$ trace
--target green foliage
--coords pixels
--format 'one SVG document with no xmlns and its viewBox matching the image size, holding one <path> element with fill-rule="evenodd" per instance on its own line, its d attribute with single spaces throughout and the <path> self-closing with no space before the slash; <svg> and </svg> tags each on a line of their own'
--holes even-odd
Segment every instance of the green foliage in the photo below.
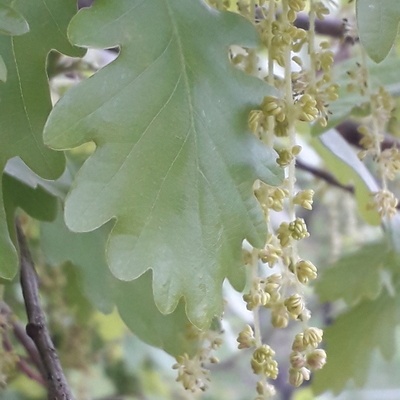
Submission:
<svg viewBox="0 0 400 400">
<path fill-rule="evenodd" d="M 73 263 L 66 266 L 67 270 L 71 271 L 76 268 L 77 277 L 75 278 L 81 290 L 90 301 L 94 308 L 108 313 L 112 311 L 115 302 L 122 318 L 130 329 L 145 342 L 163 349 L 169 353 L 176 356 L 185 352 L 191 353 L 196 345 L 184 336 L 189 333 L 190 324 L 186 316 L 184 304 L 179 304 L 176 310 L 168 315 L 161 314 L 154 303 L 151 280 L 151 276 L 149 272 L 132 282 L 121 282 L 111 275 L 105 259 L 105 249 L 107 237 L 110 231 L 111 224 L 106 225 L 92 232 L 86 233 L 75 233 L 68 230 L 63 221 L 62 213 L 60 211 L 57 218 L 53 223 L 41 223 L 41 246 L 48 262 L 55 266 L 68 262 Z M 84 306 L 84 302 L 78 303 L 78 307 Z M 69 287 L 72 283 L 69 278 Z"/>
<path fill-rule="evenodd" d="M 255 137 L 247 132 L 247 114 L 270 90 L 261 81 L 247 76 L 233 67 L 228 60 L 228 46 L 234 43 L 257 45 L 251 25 L 237 15 L 212 13 L 202 2 L 159 1 L 147 2 L 127 1 L 99 1 L 90 9 L 80 11 L 70 24 L 69 33 L 72 42 L 79 46 L 105 48 L 119 45 L 122 51 L 116 61 L 68 92 L 54 108 L 45 129 L 45 142 L 53 148 L 63 150 L 93 140 L 98 148 L 84 165 L 66 202 L 65 215 L 67 226 L 77 232 L 90 231 L 112 219 L 116 220 L 107 248 L 108 260 L 112 273 L 121 280 L 135 280 L 149 268 L 153 269 L 153 287 L 156 306 L 164 313 L 172 313 L 182 296 L 186 299 L 188 316 L 199 327 L 208 326 L 215 315 L 220 315 L 222 310 L 221 283 L 227 275 L 238 289 L 243 287 L 243 271 L 240 264 L 241 241 L 246 237 L 253 245 L 262 245 L 266 236 L 266 228 L 261 211 L 252 193 L 252 184 L 257 177 L 271 184 L 278 184 L 282 176 L 272 151 L 267 151 Z M 149 25 L 148 21 L 154 19 L 159 23 Z"/>
<path fill-rule="evenodd" d="M 353 308 L 338 317 L 333 325 L 325 329 L 324 338 L 328 352 L 329 361 L 323 370 L 317 372 L 313 384 L 314 391 L 318 394 L 330 389 L 336 394 L 343 390 L 348 381 L 353 380 L 359 387 L 365 384 L 372 352 L 377 347 L 386 359 L 392 358 L 395 353 L 395 336 L 396 328 L 399 323 L 400 307 L 399 285 L 396 285 L 396 294 L 389 293 L 386 289 L 382 291 L 378 298 L 361 302 Z"/>
<path fill-rule="evenodd" d="M 110 229 L 110 224 L 106 225 L 96 231 L 89 233 L 76 234 L 68 230 L 64 223 L 61 211 L 59 211 L 57 218 L 53 223 L 43 223 L 41 226 L 41 240 L 42 248 L 49 263 L 56 266 L 69 261 L 75 265 L 79 272 L 82 289 L 95 308 L 107 313 L 111 312 L 114 304 L 113 293 L 113 278 L 110 273 L 106 262 L 104 249 L 107 235 Z"/>
<path fill-rule="evenodd" d="M 322 275 L 316 286 L 316 292 L 324 303 L 342 299 L 350 306 L 357 304 L 360 300 L 369 299 L 375 299 L 379 294 L 382 288 L 383 281 L 382 274 L 382 270 L 385 264 L 385 255 L 388 251 L 388 246 L 384 243 L 367 244 L 357 251 L 344 257 L 328 269 L 323 271 Z"/>
<path fill-rule="evenodd" d="M 42 138 L 44 124 L 51 109 L 51 104 L 46 72 L 45 68 L 47 55 L 50 50 L 55 49 L 72 56 L 79 56 L 83 54 L 82 50 L 74 49 L 66 38 L 66 29 L 71 17 L 75 12 L 73 3 L 66 0 L 57 0 L 47 4 L 46 2 L 20 1 L 13 2 L 14 8 L 24 16 L 29 24 L 30 29 L 28 33 L 17 37 L 0 36 L 0 51 L 7 69 L 8 76 L 7 81 L 0 86 L 0 94 L 2 101 L 2 105 L 0 109 L 0 136 L 1 140 L 0 157 L 0 171 L 3 171 L 7 161 L 18 155 L 34 172 L 47 179 L 54 179 L 61 175 L 65 165 L 63 155 L 50 150 L 44 146 Z M 0 277 L 11 278 L 15 275 L 17 266 L 17 256 L 9 235 L 6 220 L 3 201 L 3 189 L 0 187 Z"/>
<path fill-rule="evenodd" d="M 400 282 L 398 273 L 399 259 L 386 243 L 374 243 L 365 246 L 341 259 L 328 269 L 324 271 L 320 280 L 316 286 L 316 291 L 322 301 L 329 302 L 342 299 L 351 307 L 336 318 L 333 325 L 325 329 L 324 338 L 327 347 L 329 362 L 323 370 L 317 372 L 313 384 L 313 388 L 316 393 L 321 393 L 327 390 L 332 390 L 336 394 L 342 391 L 350 380 L 354 381 L 358 387 L 365 384 L 368 373 L 371 356 L 374 349 L 378 348 L 386 359 L 392 358 L 395 353 L 395 330 L 400 321 L 400 297 L 399 288 Z"/>
<path fill-rule="evenodd" d="M 356 9 L 357 22 L 360 40 L 371 59 L 378 63 L 384 60 L 392 47 L 396 37 L 400 20 L 400 3 L 396 0 L 357 0 Z"/>
<path fill-rule="evenodd" d="M 131 282 L 118 282 L 116 301 L 119 313 L 126 324 L 136 335 L 149 344 L 163 349 L 172 355 L 177 356 L 185 353 L 192 354 L 196 348 L 197 340 L 191 340 L 190 331 L 191 325 L 187 318 L 184 305 L 181 300 L 174 312 L 167 315 L 162 315 L 154 303 L 152 287 L 152 278 L 149 270 L 142 276 Z"/>
<path fill-rule="evenodd" d="M 28 23 L 22 15 L 17 11 L 13 8 L 5 4 L 0 4 L 0 34 L 6 35 L 13 36 L 21 35 L 27 33 L 29 31 L 29 27 Z"/>
<path fill-rule="evenodd" d="M 23 209 L 31 216 L 36 219 L 47 221 L 51 221 L 56 217 L 57 207 L 57 200 L 40 186 L 39 185 L 33 188 L 26 184 L 4 173 L 3 179 L 4 201 L 5 208 L 6 208 L 9 221 L 9 226 L 13 226 L 14 216 L 15 210 L 19 207 Z"/>
</svg>

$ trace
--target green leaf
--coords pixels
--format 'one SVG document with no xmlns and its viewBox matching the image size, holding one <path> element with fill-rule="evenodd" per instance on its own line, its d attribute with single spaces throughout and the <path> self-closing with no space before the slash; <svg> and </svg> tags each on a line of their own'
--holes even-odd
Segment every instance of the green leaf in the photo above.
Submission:
<svg viewBox="0 0 400 400">
<path fill-rule="evenodd" d="M 400 2 L 397 0 L 357 0 L 356 7 L 356 13 L 359 36 L 361 42 L 371 59 L 378 63 L 384 60 L 392 47 L 398 32 L 398 26 L 400 19 Z"/>
<path fill-rule="evenodd" d="M 118 310 L 123 320 L 133 333 L 149 344 L 163 349 L 167 352 L 175 356 L 185 353 L 192 354 L 197 343 L 191 340 L 188 329 L 191 325 L 186 315 L 184 304 L 181 300 L 173 313 L 166 315 L 161 314 L 155 304 L 152 292 L 152 279 L 150 271 L 133 281 L 129 282 L 119 282 L 116 294 L 116 299 Z"/>
<path fill-rule="evenodd" d="M 63 298 L 71 313 L 73 315 L 77 318 L 78 323 L 86 324 L 89 319 L 93 317 L 95 308 L 89 298 L 82 283 L 82 274 L 80 268 L 69 262 L 66 262 L 60 266 L 61 274 L 65 279 L 67 283 L 63 291 Z M 111 304 L 110 306 L 104 302 L 100 304 L 100 311 L 109 313 L 112 309 Z"/>
<path fill-rule="evenodd" d="M 319 394 L 327 390 L 331 390 L 337 394 L 343 389 L 349 380 L 353 380 L 358 387 L 365 384 L 370 360 L 373 349 L 378 348 L 386 359 L 390 359 L 396 352 L 395 343 L 396 326 L 399 322 L 400 310 L 400 295 L 398 290 L 394 297 L 383 291 L 377 299 L 363 302 L 337 318 L 333 325 L 324 330 L 324 340 L 327 349 L 328 361 L 322 370 L 316 372 L 312 385 L 315 393 Z"/>
<path fill-rule="evenodd" d="M 47 180 L 42 178 L 37 175 L 24 164 L 20 158 L 14 158 L 8 161 L 4 170 L 4 174 L 10 176 L 29 187 L 33 189 L 40 187 L 44 189 L 49 194 L 62 200 L 64 200 L 71 185 L 76 168 L 75 161 L 70 158 L 67 158 L 67 166 L 62 175 L 56 180 Z"/>
<path fill-rule="evenodd" d="M 105 48 L 120 45 L 121 53 L 116 60 L 93 76 L 68 92 L 55 107 L 45 128 L 45 142 L 55 149 L 67 149 L 92 140 L 98 148 L 83 166 L 66 201 L 65 220 L 70 229 L 79 232 L 93 230 L 111 219 L 117 220 L 106 249 L 111 270 L 121 280 L 134 280 L 151 268 L 153 272 L 153 286 L 157 307 L 164 313 L 172 312 L 183 295 L 186 300 L 189 319 L 200 328 L 209 325 L 213 317 L 222 311 L 221 285 L 227 275 L 238 289 L 243 286 L 244 274 L 240 261 L 241 243 L 245 237 L 255 246 L 263 246 L 266 228 L 262 212 L 252 193 L 252 184 L 258 177 L 271 185 L 281 182 L 282 172 L 275 163 L 276 154 L 262 145 L 247 129 L 247 115 L 270 91 L 266 84 L 235 69 L 228 60 L 228 49 L 231 44 L 257 45 L 257 35 L 252 25 L 236 14 L 215 12 L 202 1 L 158 0 L 151 1 L 135 0 L 109 1 L 99 0 L 89 9 L 81 10 L 71 23 L 69 33 L 71 40 L 79 46 Z"/>
<path fill-rule="evenodd" d="M 174 355 L 192 352 L 196 343 L 188 339 L 185 335 L 190 324 L 185 313 L 184 304 L 181 302 L 174 312 L 168 315 L 161 314 L 154 302 L 151 281 L 151 274 L 147 273 L 135 281 L 129 282 L 121 282 L 111 275 L 105 260 L 104 251 L 108 234 L 110 230 L 110 223 L 90 233 L 74 233 L 68 230 L 63 221 L 62 213 L 60 211 L 57 218 L 53 223 L 41 223 L 41 246 L 48 262 L 53 265 L 59 265 L 68 262 L 63 268 L 74 270 L 68 272 L 75 277 L 74 282 L 81 285 L 82 290 L 95 308 L 107 313 L 111 312 L 115 301 L 122 318 L 128 327 L 142 340 L 151 345 L 159 347 Z"/>
<path fill-rule="evenodd" d="M 353 148 L 344 139 L 339 133 L 332 129 L 313 141 L 314 148 L 322 158 L 325 164 L 338 181 L 344 185 L 350 184 L 354 187 L 358 210 L 360 214 L 366 222 L 372 225 L 378 225 L 382 222 L 379 214 L 374 210 L 369 209 L 367 205 L 371 199 L 370 194 L 379 190 L 379 188 L 374 178 L 363 163 L 358 158 Z"/>
<path fill-rule="evenodd" d="M 110 230 L 110 225 L 108 224 L 93 232 L 78 234 L 69 231 L 65 225 L 61 210 L 53 223 L 41 223 L 41 246 L 49 263 L 53 265 L 59 265 L 69 261 L 76 266 L 81 277 L 80 281 L 82 286 L 83 291 L 95 308 L 107 313 L 111 312 L 114 304 L 113 295 L 113 286 L 115 280 L 109 271 L 105 258 L 104 252 L 107 236 Z"/>
<path fill-rule="evenodd" d="M 57 199 L 50 194 L 40 186 L 33 188 L 6 174 L 3 174 L 3 182 L 4 202 L 7 213 L 10 229 L 13 230 L 14 214 L 16 208 L 20 207 L 32 217 L 39 220 L 48 221 L 54 220 L 57 214 Z"/>
<path fill-rule="evenodd" d="M 329 117 L 328 123 L 326 127 L 322 127 L 318 124 L 314 124 L 311 131 L 314 136 L 319 135 L 338 125 L 351 115 L 360 116 L 368 115 L 370 99 L 362 95 L 357 91 L 348 91 L 347 86 L 352 83 L 354 84 L 354 80 L 346 72 L 357 67 L 354 59 L 348 61 L 335 65 L 333 72 L 333 81 L 339 85 L 339 99 L 329 104 L 329 110 L 332 114 Z M 370 90 L 374 93 L 381 85 L 392 95 L 396 97 L 400 96 L 400 85 L 398 72 L 399 68 L 398 57 L 390 57 L 378 65 L 372 62 L 368 63 L 368 68 L 370 80 Z"/>
<path fill-rule="evenodd" d="M 379 294 L 383 286 L 382 270 L 385 266 L 385 259 L 388 253 L 388 247 L 386 243 L 376 243 L 366 245 L 357 251 L 342 258 L 329 268 L 323 271 L 315 287 L 318 294 L 322 302 L 328 302 L 342 299 L 349 305 L 353 305 L 364 299 L 375 299 Z"/>
<path fill-rule="evenodd" d="M 46 179 L 55 179 L 62 173 L 65 164 L 63 155 L 52 151 L 43 145 L 42 138 L 43 128 L 48 115 L 51 109 L 51 103 L 46 71 L 46 59 L 49 51 L 55 49 L 72 56 L 82 55 L 82 51 L 72 47 L 66 36 L 66 29 L 70 19 L 75 12 L 76 7 L 74 3 L 68 0 L 41 1 L 37 0 L 33 1 L 15 0 L 12 6 L 25 17 L 30 27 L 29 33 L 17 37 L 0 36 L 0 53 L 4 60 L 8 74 L 7 82 L 0 85 L 0 98 L 1 102 L 0 113 L 0 171 L 2 172 L 8 160 L 14 157 L 18 156 L 36 173 Z M 13 277 L 17 269 L 17 258 L 15 249 L 9 236 L 4 209 L 2 188 L 0 190 L 0 277 L 9 279 Z"/>
<path fill-rule="evenodd" d="M 22 15 L 14 9 L 4 4 L 0 4 L 0 34 L 13 36 L 25 34 L 25 33 L 29 32 L 29 27 L 28 23 Z"/>
</svg>

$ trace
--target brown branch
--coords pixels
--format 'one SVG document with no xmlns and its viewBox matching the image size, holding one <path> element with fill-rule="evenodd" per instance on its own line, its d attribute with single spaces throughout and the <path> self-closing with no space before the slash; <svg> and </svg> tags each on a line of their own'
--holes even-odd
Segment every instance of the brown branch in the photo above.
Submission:
<svg viewBox="0 0 400 400">
<path fill-rule="evenodd" d="M 335 38 L 343 38 L 346 33 L 346 25 L 344 21 L 340 19 L 331 17 L 327 17 L 323 20 L 317 19 L 315 21 L 315 29 L 316 33 L 329 36 Z M 309 18 L 307 14 L 303 13 L 299 13 L 294 23 L 295 26 L 302 29 L 307 30 L 309 29 Z"/>
<path fill-rule="evenodd" d="M 48 388 L 48 400 L 74 400 L 68 385 L 47 327 L 44 311 L 42 310 L 39 298 L 38 280 L 31 255 L 27 243 L 25 236 L 17 219 L 16 224 L 17 237 L 19 246 L 21 274 L 20 278 L 23 295 L 28 318 L 28 323 L 26 327 L 26 333 L 31 337 L 37 348 L 42 361 Z"/>
<path fill-rule="evenodd" d="M 354 194 L 356 189 L 351 185 L 344 185 L 337 180 L 333 175 L 328 172 L 311 166 L 297 159 L 296 162 L 296 167 L 299 169 L 310 173 L 316 177 L 323 180 L 329 184 L 333 186 L 348 192 L 349 193 Z M 400 201 L 396 208 L 400 211 Z"/>
<path fill-rule="evenodd" d="M 325 171 L 306 164 L 298 159 L 296 159 L 296 167 L 301 170 L 303 170 L 310 173 L 316 177 L 323 180 L 332 186 L 339 188 L 352 194 L 354 194 L 354 187 L 351 185 L 344 185 L 337 180 L 333 175 Z"/>
</svg>

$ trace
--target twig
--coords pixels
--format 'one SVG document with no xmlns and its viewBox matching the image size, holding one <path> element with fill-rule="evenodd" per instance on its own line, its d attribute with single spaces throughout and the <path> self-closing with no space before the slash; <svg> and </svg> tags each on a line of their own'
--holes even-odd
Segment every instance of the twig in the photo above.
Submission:
<svg viewBox="0 0 400 400">
<path fill-rule="evenodd" d="M 344 185 L 341 183 L 331 174 L 330 173 L 306 164 L 298 159 L 296 161 L 296 165 L 300 170 L 304 170 L 321 179 L 333 186 L 337 187 L 348 192 L 352 194 L 354 194 L 354 187 L 351 185 Z"/>
<path fill-rule="evenodd" d="M 32 258 L 28 247 L 27 242 L 18 220 L 16 222 L 16 229 L 19 247 L 21 272 L 20 280 L 28 318 L 28 322 L 26 329 L 28 336 L 32 338 L 39 352 L 42 361 L 48 388 L 48 400 L 74 400 L 67 382 L 60 363 L 46 324 L 45 316 L 40 304 L 39 298 L 38 281 Z"/>
<path fill-rule="evenodd" d="M 315 24 L 315 29 L 316 33 L 336 38 L 343 38 L 346 33 L 346 26 L 344 21 L 340 19 L 331 17 L 328 17 L 323 20 L 316 19 Z M 303 13 L 299 13 L 294 23 L 295 26 L 302 29 L 307 30 L 309 29 L 309 18 L 307 14 Z"/>
<path fill-rule="evenodd" d="M 354 186 L 350 185 L 344 185 L 339 182 L 334 176 L 327 172 L 311 166 L 306 164 L 298 159 L 296 161 L 296 165 L 298 169 L 303 170 L 310 173 L 318 178 L 322 179 L 329 184 L 336 187 L 348 192 L 349 193 L 354 194 L 355 192 Z M 400 211 L 400 201 L 396 207 Z"/>
</svg>

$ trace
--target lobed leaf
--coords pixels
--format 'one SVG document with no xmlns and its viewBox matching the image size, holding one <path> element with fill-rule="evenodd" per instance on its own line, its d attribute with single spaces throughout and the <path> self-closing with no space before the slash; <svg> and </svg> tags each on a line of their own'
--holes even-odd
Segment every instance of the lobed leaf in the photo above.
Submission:
<svg viewBox="0 0 400 400">
<path fill-rule="evenodd" d="M 400 4 L 398 0 L 357 0 L 356 7 L 356 14 L 359 37 L 361 42 L 371 59 L 378 63 L 384 60 L 392 47 L 398 32 L 398 27 L 400 20 Z"/>
<path fill-rule="evenodd" d="M 106 263 L 104 251 L 108 234 L 112 226 L 108 224 L 92 232 L 84 233 L 76 233 L 69 231 L 64 222 L 61 210 L 53 223 L 41 223 L 41 246 L 47 260 L 52 265 L 64 264 L 64 273 L 71 277 L 68 281 L 68 285 L 73 287 L 68 291 L 77 290 L 78 286 L 93 306 L 100 311 L 107 313 L 111 312 L 115 303 L 122 318 L 131 331 L 148 344 L 161 348 L 171 354 L 176 356 L 185 352 L 190 353 L 196 344 L 185 336 L 188 332 L 190 325 L 185 313 L 184 304 L 180 304 L 174 312 L 168 315 L 161 314 L 154 302 L 151 284 L 151 274 L 147 273 L 135 281 L 127 282 L 121 282 L 111 275 Z M 81 304 L 86 303 L 80 299 Z"/>
<path fill-rule="evenodd" d="M 53 148 L 60 150 L 72 148 L 89 141 L 95 141 L 96 150 L 83 166 L 66 201 L 65 217 L 68 227 L 77 232 L 91 231 L 113 219 L 116 223 L 110 235 L 107 250 L 108 261 L 114 276 L 130 282 L 152 268 L 154 297 L 158 308 L 164 313 L 172 312 L 183 295 L 186 301 L 188 316 L 199 327 L 208 326 L 214 316 L 222 312 L 221 282 L 228 276 L 237 288 L 243 287 L 244 276 L 240 261 L 241 243 L 245 237 L 254 245 L 262 246 L 267 232 L 263 216 L 252 192 L 253 182 L 258 178 L 270 184 L 279 184 L 283 173 L 276 165 L 274 152 L 266 148 L 247 130 L 247 114 L 271 91 L 266 84 L 235 69 L 228 60 L 228 47 L 233 44 L 257 45 L 257 34 L 251 25 L 238 15 L 213 11 L 203 1 L 157 0 L 99 0 L 89 9 L 81 10 L 71 22 L 68 33 L 73 43 L 85 47 L 107 48 L 119 46 L 121 50 L 116 60 L 68 92 L 53 109 L 45 129 L 45 142 Z"/>
<path fill-rule="evenodd" d="M 3 58 L 8 75 L 5 83 L 0 84 L 0 98 L 1 102 L 0 113 L 0 169 L 2 173 L 8 160 L 15 157 L 19 157 L 36 173 L 46 179 L 55 179 L 62 173 L 65 164 L 63 155 L 50 150 L 43 144 L 42 137 L 44 124 L 51 109 L 51 103 L 46 71 L 46 60 L 48 52 L 55 49 L 72 56 L 83 55 L 83 51 L 72 47 L 66 36 L 66 28 L 72 16 L 76 11 L 76 5 L 68 0 L 35 0 L 29 1 L 17 0 L 13 2 L 14 10 L 24 16 L 30 27 L 30 31 L 24 35 L 13 37 L 0 35 L 0 53 Z M 3 202 L 3 189 L 0 185 L 0 277 L 10 279 L 15 275 L 17 268 L 17 255 L 9 234 Z M 19 24 L 13 25 L 16 30 Z"/>
<path fill-rule="evenodd" d="M 152 278 L 150 270 L 136 280 L 129 282 L 119 282 L 117 287 L 116 296 L 116 304 L 121 317 L 130 330 L 142 340 L 153 346 L 161 348 L 173 356 L 177 356 L 186 353 L 190 354 L 194 353 L 198 344 L 197 340 L 190 340 L 190 334 L 191 324 L 186 315 L 184 303 L 181 301 L 172 313 L 165 315 L 160 313 L 154 301 L 152 290 Z"/>
</svg>

